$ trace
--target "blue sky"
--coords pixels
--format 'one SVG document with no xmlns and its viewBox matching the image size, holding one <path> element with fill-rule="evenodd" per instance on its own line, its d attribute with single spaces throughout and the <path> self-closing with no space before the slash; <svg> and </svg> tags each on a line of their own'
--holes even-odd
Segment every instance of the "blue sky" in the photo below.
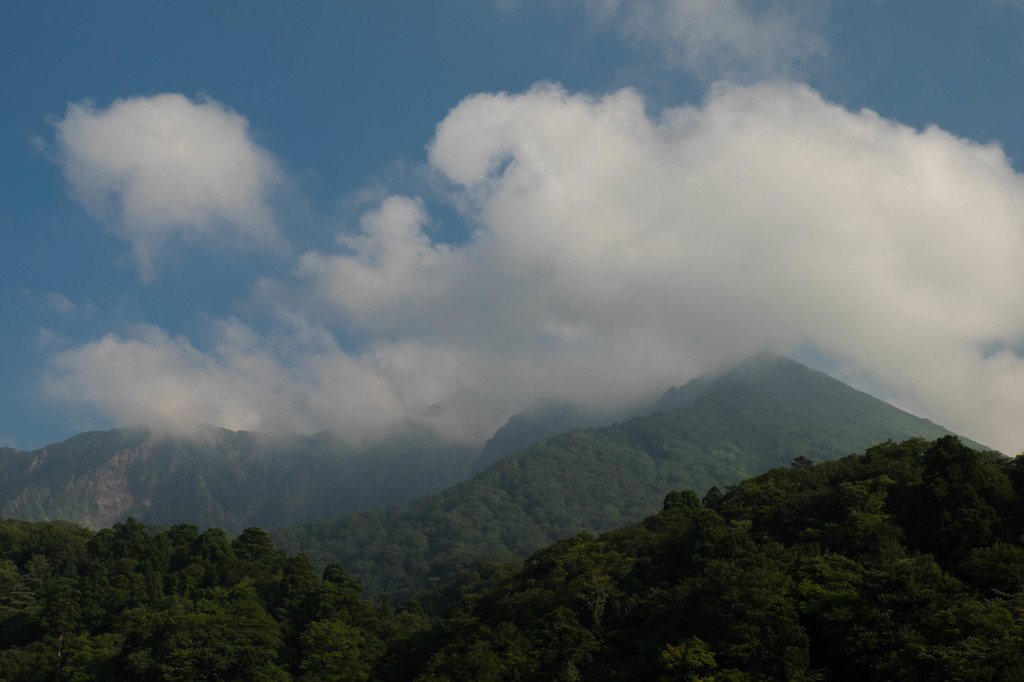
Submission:
<svg viewBox="0 0 1024 682">
<path fill-rule="evenodd" d="M 363 442 L 409 420 L 476 443 L 535 398 L 561 397 L 609 408 L 648 398 L 695 375 L 766 347 L 812 362 L 895 403 L 1010 453 L 1024 448 L 1024 314 L 1024 145 L 1019 126 L 1024 94 L 1024 5 L 1010 0 L 703 2 L 696 0 L 598 0 L 447 2 L 6 3 L 0 13 L 0 378 L 0 443 L 31 449 L 87 429 L 143 422 L 181 429 L 197 421 L 237 428 L 304 431 L 332 428 Z"/>
</svg>

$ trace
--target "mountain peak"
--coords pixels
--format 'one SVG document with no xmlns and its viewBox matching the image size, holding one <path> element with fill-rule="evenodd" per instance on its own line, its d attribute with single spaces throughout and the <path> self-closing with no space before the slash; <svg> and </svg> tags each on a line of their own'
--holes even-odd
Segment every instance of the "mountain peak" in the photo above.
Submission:
<svg viewBox="0 0 1024 682">
<path fill-rule="evenodd" d="M 822 423 L 855 425 L 864 435 L 873 434 L 877 441 L 896 436 L 919 435 L 931 438 L 950 432 L 928 420 L 915 416 L 854 388 L 823 372 L 776 353 L 765 351 L 757 354 L 722 372 L 698 376 L 680 387 L 669 389 L 655 405 L 653 411 L 675 410 L 704 402 L 730 404 L 735 408 L 754 400 L 761 403 L 783 406 L 788 413 L 819 419 Z M 966 444 L 978 449 L 989 448 L 964 438 Z"/>
<path fill-rule="evenodd" d="M 762 351 L 726 370 L 700 375 L 681 386 L 668 389 L 654 406 L 652 411 L 662 411 L 676 409 L 690 405 L 710 393 L 729 387 L 743 386 L 748 389 L 773 386 L 782 387 L 812 382 L 815 390 L 820 389 L 822 384 L 832 384 L 852 391 L 856 391 L 826 374 L 786 357 L 770 351 Z"/>
</svg>

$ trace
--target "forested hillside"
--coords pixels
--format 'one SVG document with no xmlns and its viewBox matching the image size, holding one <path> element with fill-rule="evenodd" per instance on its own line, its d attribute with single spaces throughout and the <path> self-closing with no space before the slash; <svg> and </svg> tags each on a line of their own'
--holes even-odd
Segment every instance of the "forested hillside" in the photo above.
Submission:
<svg viewBox="0 0 1024 682">
<path fill-rule="evenodd" d="M 521 557 L 550 542 L 585 530 L 600 531 L 631 523 L 658 509 L 667 491 L 689 489 L 702 493 L 713 486 L 723 487 L 801 456 L 820 461 L 846 455 L 887 439 L 935 438 L 949 433 L 944 428 L 901 411 L 817 371 L 776 355 L 762 354 L 715 378 L 699 378 L 679 391 L 688 397 L 681 406 L 603 428 L 572 431 L 502 459 L 471 480 L 415 502 L 406 509 L 394 507 L 361 512 L 336 520 L 275 531 L 274 540 L 291 551 L 307 551 L 317 565 L 339 560 L 371 590 L 404 597 L 450 577 L 477 562 Z"/>
<path fill-rule="evenodd" d="M 541 400 L 523 412 L 512 416 L 484 445 L 471 470 L 472 475 L 482 471 L 505 456 L 536 443 L 542 443 L 552 436 L 580 428 L 603 426 L 637 414 L 645 414 L 653 411 L 648 405 L 644 409 L 624 410 L 614 419 L 607 414 L 589 411 L 571 402 L 554 400 Z"/>
<path fill-rule="evenodd" d="M 930 444 L 920 440 L 878 445 L 865 454 L 813 466 L 802 458 L 722 492 L 714 488 L 703 501 L 691 491 L 668 494 L 662 511 L 641 523 L 595 536 L 586 534 L 564 539 L 532 555 L 523 568 L 484 593 L 471 595 L 427 634 L 392 641 L 378 674 L 389 680 L 1020 680 L 1024 674 L 1024 460 L 971 450 L 952 437 Z"/>
<path fill-rule="evenodd" d="M 455 599 L 445 618 L 431 621 L 416 600 L 397 605 L 361 600 L 360 585 L 335 563 L 318 576 L 306 555 L 285 555 L 260 528 L 248 529 L 232 542 L 220 531 L 181 524 L 154 535 L 134 520 L 97 532 L 61 523 L 0 522 L 0 678 L 14 682 L 52 680 L 355 680 L 486 681 L 509 680 L 1015 680 L 1024 670 L 1024 462 L 974 450 L 949 437 L 930 443 L 920 439 L 879 444 L 865 453 L 819 464 L 800 458 L 726 490 L 712 489 L 702 499 L 690 490 L 668 493 L 660 511 L 641 522 L 598 535 L 569 536 L 535 553 L 518 568 L 477 567 L 451 588 L 422 596 L 422 604 Z"/>
</svg>

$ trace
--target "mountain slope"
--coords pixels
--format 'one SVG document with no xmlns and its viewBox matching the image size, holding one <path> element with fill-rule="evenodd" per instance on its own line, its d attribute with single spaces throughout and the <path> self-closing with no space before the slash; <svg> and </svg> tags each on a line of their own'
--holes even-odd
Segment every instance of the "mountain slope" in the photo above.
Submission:
<svg viewBox="0 0 1024 682">
<path fill-rule="evenodd" d="M 80 434 L 64 442 L 29 453 L 8 448 L 0 450 L 0 516 L 28 520 L 63 519 L 94 528 L 106 527 L 129 516 L 156 526 L 190 522 L 202 527 L 217 526 L 234 533 L 253 525 L 269 528 L 333 517 L 384 504 L 403 503 L 463 479 L 474 457 L 470 447 L 445 445 L 432 432 L 411 427 L 370 448 L 354 449 L 329 432 L 308 436 L 275 436 L 210 428 L 191 438 L 155 436 L 142 427 Z"/>
<path fill-rule="evenodd" d="M 306 551 L 319 563 L 339 560 L 372 591 L 408 594 L 449 576 L 480 559 L 522 557 L 546 543 L 585 530 L 602 530 L 631 523 L 658 509 L 666 492 L 677 488 L 703 491 L 735 482 L 801 456 L 816 460 L 833 459 L 888 439 L 936 438 L 949 433 L 942 427 L 899 410 L 805 366 L 778 356 L 764 353 L 714 379 L 702 378 L 688 390 L 688 404 L 603 428 L 572 431 L 503 458 L 471 480 L 414 502 L 407 510 L 395 507 L 362 512 L 340 519 L 276 531 L 275 540 L 290 551 Z"/>
<path fill-rule="evenodd" d="M 640 408 L 629 406 L 613 412 L 589 409 L 570 401 L 558 400 L 540 400 L 523 412 L 513 415 L 484 445 L 479 456 L 471 469 L 471 475 L 481 472 L 502 458 L 514 452 L 545 441 L 550 437 L 579 428 L 594 428 L 609 425 L 623 419 L 654 411 L 647 404 Z"/>
</svg>

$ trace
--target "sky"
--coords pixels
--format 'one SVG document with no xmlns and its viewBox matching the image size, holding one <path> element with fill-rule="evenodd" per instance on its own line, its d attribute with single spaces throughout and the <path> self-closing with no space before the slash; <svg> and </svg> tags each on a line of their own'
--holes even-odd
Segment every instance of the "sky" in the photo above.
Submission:
<svg viewBox="0 0 1024 682">
<path fill-rule="evenodd" d="M 604 409 L 651 401 L 667 388 L 767 349 L 801 360 L 901 407 L 1011 455 L 1024 448 L 1024 2 L 1009 0 L 438 0 L 434 2 L 60 2 L 12 0 L 0 14 L 0 444 L 30 450 L 87 430 L 137 424 L 180 430 L 201 423 L 236 429 L 309 433 L 331 428 L 355 443 L 368 443 L 400 425 L 422 424 L 458 442 L 479 443 L 536 399 L 561 398 Z"/>
</svg>

